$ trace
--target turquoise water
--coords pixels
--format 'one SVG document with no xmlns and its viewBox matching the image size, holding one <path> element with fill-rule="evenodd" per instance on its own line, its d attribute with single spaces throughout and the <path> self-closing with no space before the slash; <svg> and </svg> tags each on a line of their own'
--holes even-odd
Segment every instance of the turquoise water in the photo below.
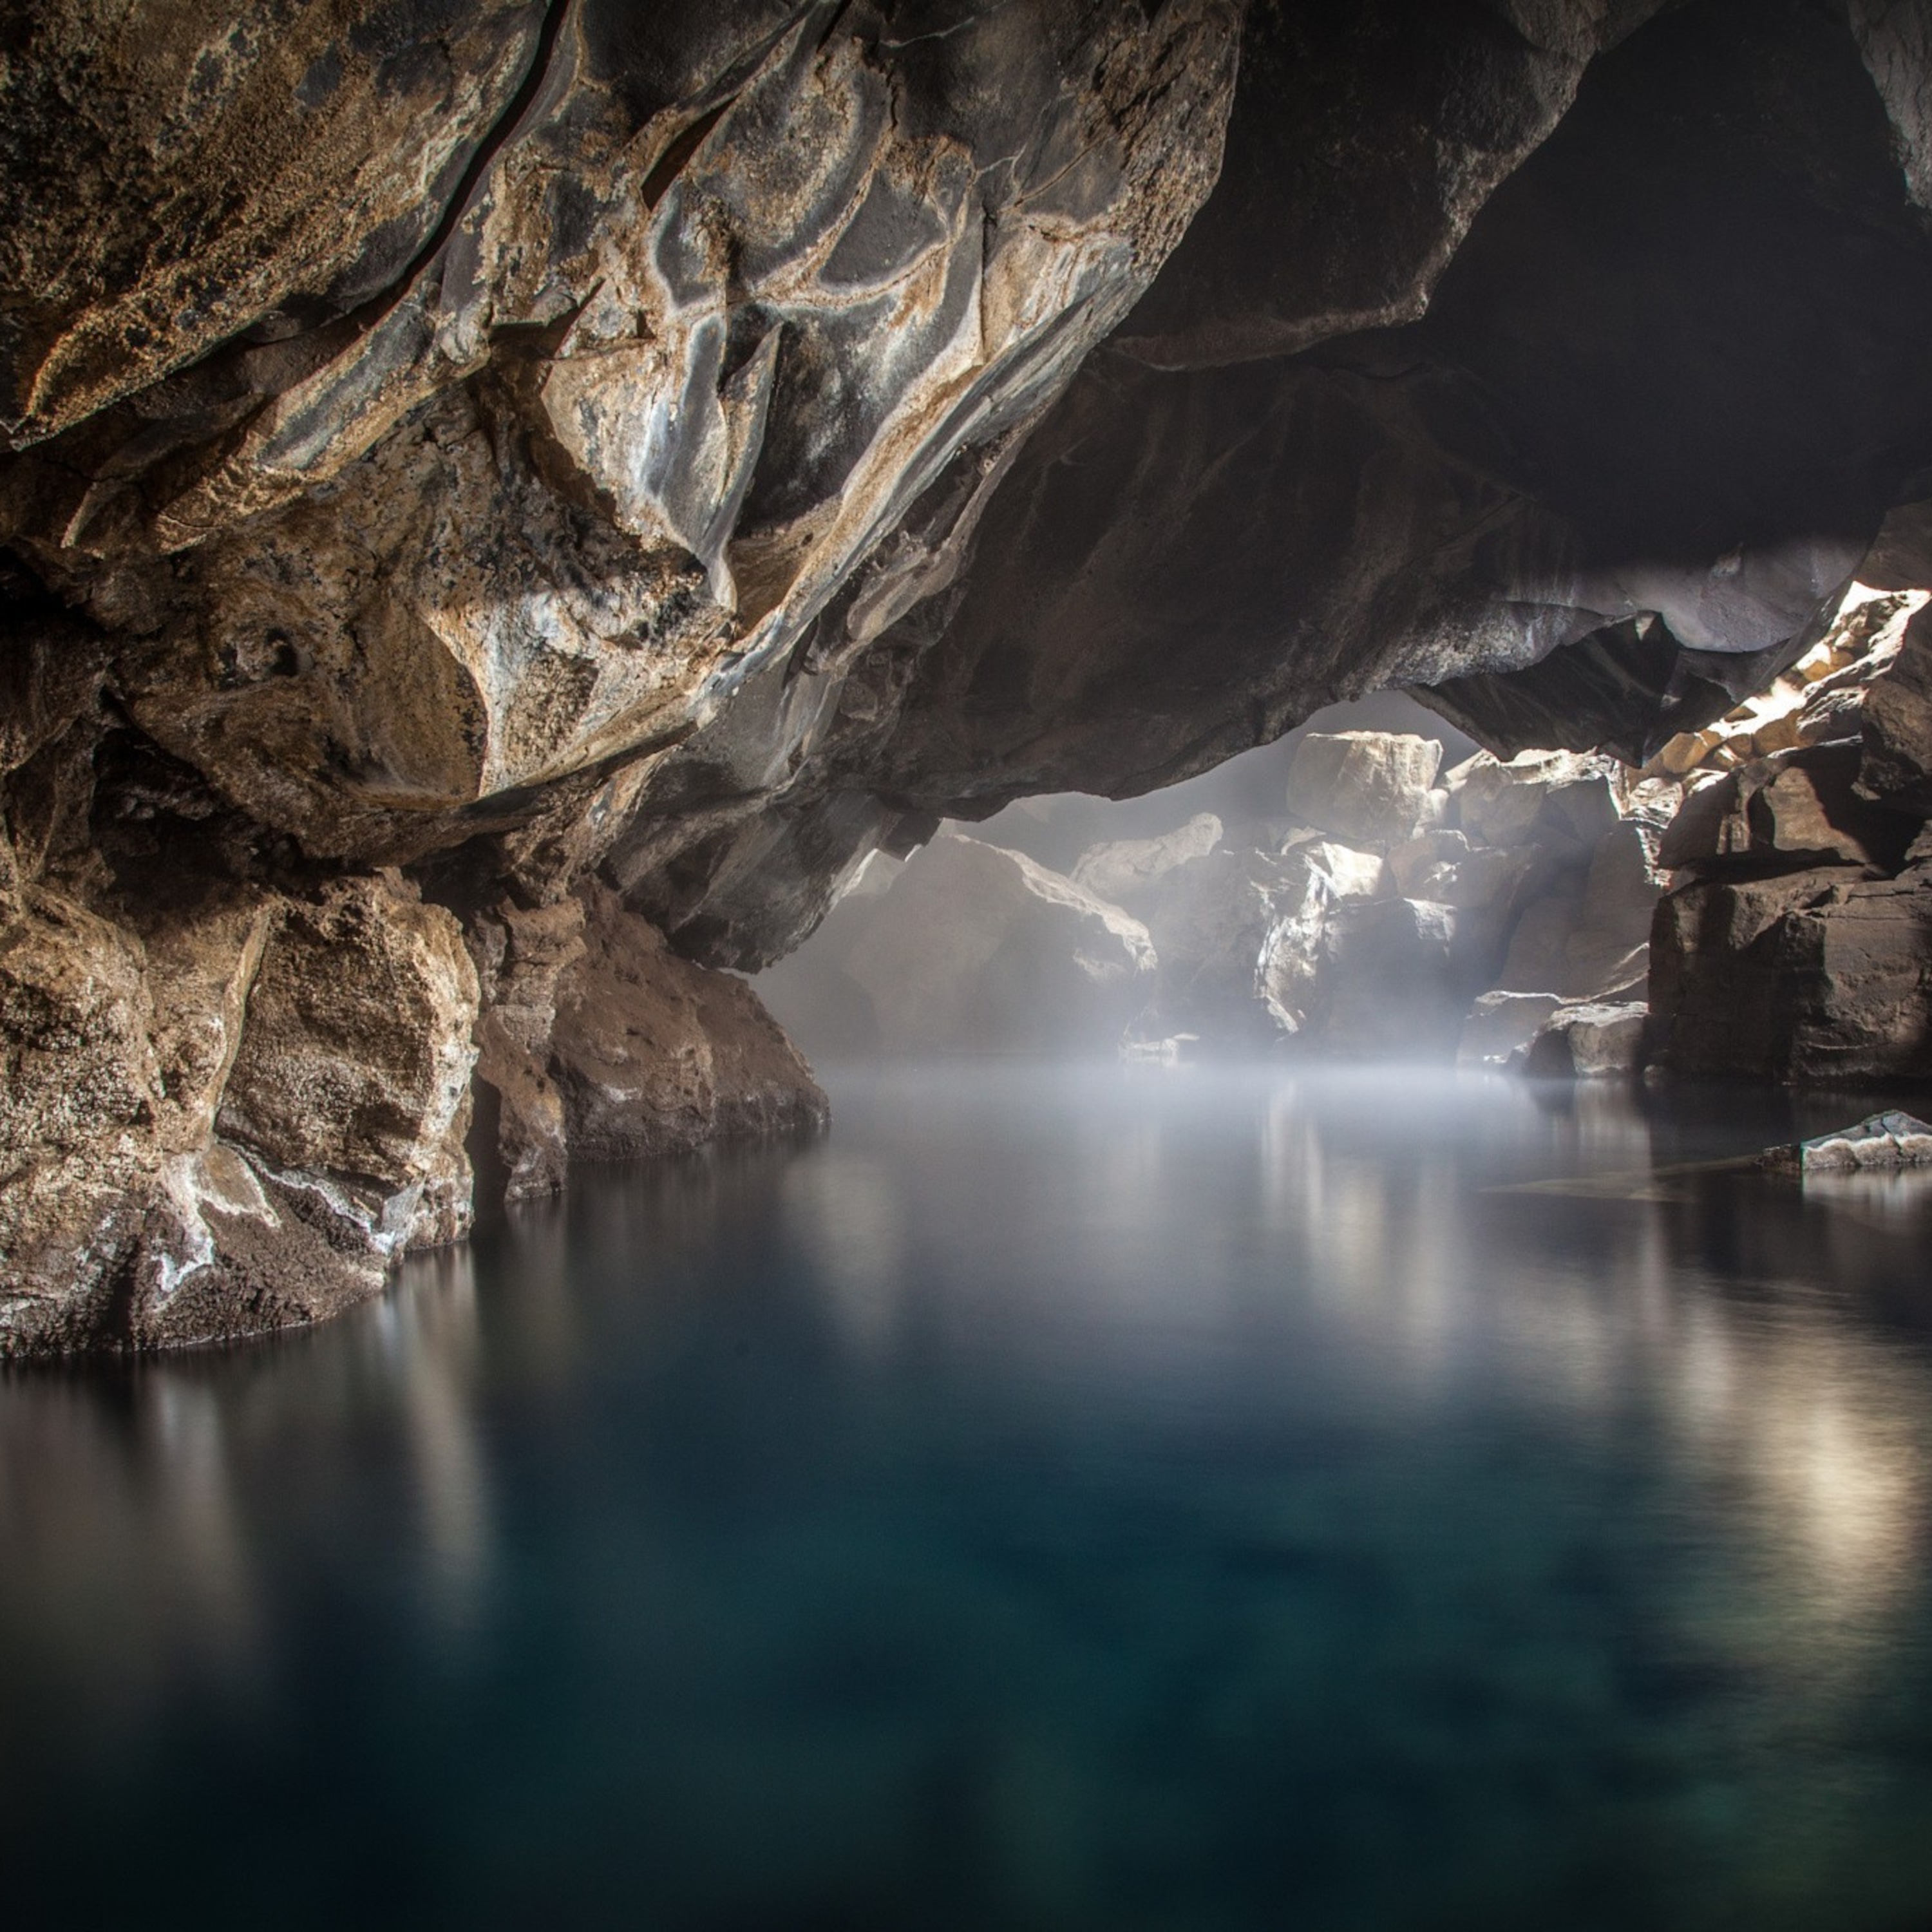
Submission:
<svg viewBox="0 0 1932 1932">
<path fill-rule="evenodd" d="M 1813 1190 L 1700 1164 L 1862 1111 L 1740 1094 L 1631 1100 L 1444 1077 L 956 1069 L 835 1078 L 836 1131 L 822 1144 L 586 1176 L 566 1202 L 418 1265 L 389 1299 L 314 1334 L 141 1369 L 0 1378 L 0 1863 L 9 1925 L 1068 1928 L 1899 1932 L 1932 1922 L 1932 1208 L 1910 1186 Z"/>
</svg>

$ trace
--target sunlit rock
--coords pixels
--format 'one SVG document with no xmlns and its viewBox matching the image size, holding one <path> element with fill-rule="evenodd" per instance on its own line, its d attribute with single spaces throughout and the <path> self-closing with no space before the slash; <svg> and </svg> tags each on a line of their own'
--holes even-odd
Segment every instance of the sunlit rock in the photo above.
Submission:
<svg viewBox="0 0 1932 1932">
<path fill-rule="evenodd" d="M 1430 796 L 1442 754 L 1439 741 L 1413 735 L 1366 730 L 1331 734 L 1310 732 L 1300 741 L 1288 774 L 1286 803 L 1292 814 L 1351 845 L 1384 851 L 1413 837 L 1431 814 Z"/>
<path fill-rule="evenodd" d="M 1932 622 L 1922 610 L 1905 629 L 1895 659 L 1870 680 L 1859 716 L 1864 755 L 1858 780 L 1860 791 L 1883 802 L 1922 815 L 1932 814 Z"/>
<path fill-rule="evenodd" d="M 1523 844 L 1538 835 L 1589 848 L 1619 817 L 1613 790 L 1614 760 L 1559 752 L 1526 752 L 1505 762 L 1480 752 L 1452 773 L 1450 788 L 1458 802 L 1460 826 L 1473 842 L 1502 847 Z"/>
<path fill-rule="evenodd" d="M 1658 861 L 1667 871 L 1696 870 L 1705 876 L 1842 863 L 1887 870 L 1894 868 L 1918 822 L 1860 796 L 1858 789 L 1866 757 L 1857 742 L 1795 748 L 1705 779 L 1692 790 L 1662 840 Z"/>
<path fill-rule="evenodd" d="M 1312 1035 L 1322 1018 L 1333 956 L 1329 931 L 1342 907 L 1352 902 L 1379 897 L 1386 873 L 1385 862 L 1376 855 L 1361 854 L 1326 841 L 1310 841 L 1286 853 L 1270 899 L 1272 915 L 1255 965 L 1255 988 L 1277 1025 L 1288 1035 Z"/>
<path fill-rule="evenodd" d="M 1521 1056 L 1521 1070 L 1531 1076 L 1586 1078 L 1634 1076 L 1642 1068 L 1648 1016 L 1648 1006 L 1640 1002 L 1586 1002 L 1560 1004 L 1541 1024 Z"/>
<path fill-rule="evenodd" d="M 1220 843 L 1223 830 L 1220 819 L 1211 813 L 1202 813 L 1170 832 L 1150 838 L 1114 842 L 1090 848 L 1075 865 L 1071 876 L 1075 883 L 1100 898 L 1144 915 L 1143 901 L 1154 894 L 1168 874 L 1186 862 L 1206 856 Z"/>
<path fill-rule="evenodd" d="M 1255 850 L 1238 850 L 1226 846 L 1187 860 L 1167 872 L 1142 904 L 1159 964 L 1154 996 L 1129 1029 L 1130 1046 L 1186 1036 L 1198 1049 L 1219 1054 L 1268 1046 L 1277 1036 L 1280 1020 L 1270 1009 L 1259 980 L 1270 937 L 1287 909 L 1306 908 L 1380 889 L 1382 861 L 1320 840 L 1310 840 L 1278 858 Z"/>
</svg>

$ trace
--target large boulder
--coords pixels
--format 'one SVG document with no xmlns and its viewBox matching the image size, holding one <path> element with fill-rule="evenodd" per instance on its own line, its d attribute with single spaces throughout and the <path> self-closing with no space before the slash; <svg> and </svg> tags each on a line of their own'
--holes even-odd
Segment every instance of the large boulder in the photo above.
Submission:
<svg viewBox="0 0 1932 1932">
<path fill-rule="evenodd" d="M 1748 880 L 1696 881 L 1670 892 L 1658 908 L 1652 946 L 1652 1004 L 1659 1018 L 1663 1064 L 1678 1072 L 1802 1081 L 1916 1079 L 1932 1076 L 1932 875 L 1911 870 L 1896 879 L 1869 880 L 1858 868 L 1830 867 Z"/>
<path fill-rule="evenodd" d="M 1270 894 L 1270 916 L 1254 968 L 1256 990 L 1279 1028 L 1288 1036 L 1316 1036 L 1325 1016 L 1334 958 L 1330 932 L 1345 905 L 1382 897 L 1387 867 L 1380 857 L 1326 841 L 1310 841 L 1286 852 Z"/>
<path fill-rule="evenodd" d="M 1173 868 L 1146 908 L 1147 923 L 1159 958 L 1154 997 L 1130 1028 L 1130 1039 L 1145 1044 L 1185 1038 L 1196 1052 L 1212 1054 L 1250 1052 L 1275 1045 L 1282 1035 L 1290 946 L 1314 946 L 1306 977 L 1311 982 L 1321 969 L 1320 934 L 1328 910 L 1345 899 L 1381 892 L 1387 869 L 1381 857 L 1318 838 L 1304 838 L 1280 854 L 1223 847 Z"/>
<path fill-rule="evenodd" d="M 0 937 L 0 1037 L 8 1042 L 4 1135 L 9 1184 L 0 1187 L 0 1248 L 8 1274 L 0 1306 L 0 1351 L 17 1352 L 98 1346 L 160 1346 L 316 1320 L 378 1291 L 395 1256 L 460 1234 L 469 1223 L 471 1178 L 464 1147 L 478 987 L 455 920 L 390 878 L 337 882 L 307 899 L 176 881 L 123 923 L 110 922 L 40 887 Z M 36 1064 L 44 1053 L 56 1055 L 63 1073 Z"/>
<path fill-rule="evenodd" d="M 1919 820 L 1873 802 L 1858 790 L 1869 754 L 1853 740 L 1794 748 L 1705 778 L 1692 790 L 1660 843 L 1658 862 L 1666 870 L 1738 876 L 1779 869 L 1804 870 L 1836 862 L 1895 870 Z"/>
<path fill-rule="evenodd" d="M 1860 718 L 1864 755 L 1858 784 L 1867 796 L 1922 817 L 1932 816 L 1932 604 L 1912 618 L 1892 663 L 1871 680 L 1864 697 Z"/>
<path fill-rule="evenodd" d="M 1646 1004 L 1640 1002 L 1583 1002 L 1561 1004 L 1539 1027 L 1522 1054 L 1521 1070 L 1530 1076 L 1558 1078 L 1632 1078 L 1642 1068 L 1648 1012 Z"/>
<path fill-rule="evenodd" d="M 1353 730 L 1339 733 L 1309 733 L 1300 742 L 1288 776 L 1286 803 L 1291 814 L 1352 846 L 1382 851 L 1412 838 L 1430 814 L 1430 796 L 1442 755 L 1440 741 L 1413 734 Z"/>
<path fill-rule="evenodd" d="M 455 918 L 444 908 L 424 904 L 392 880 L 377 878 L 332 884 L 315 902 L 290 904 L 270 936 L 249 992 L 245 1024 L 216 1120 L 221 1133 L 278 1171 L 337 1175 L 394 1196 L 413 1190 L 421 1198 L 410 1215 L 448 1238 L 467 1225 L 467 1173 L 462 1153 L 478 1002 L 478 981 Z M 460 1175 L 460 1203 L 445 1198 L 445 1183 Z"/>
<path fill-rule="evenodd" d="M 1519 846 L 1539 837 L 1568 846 L 1590 848 L 1620 816 L 1615 790 L 1616 766 L 1612 759 L 1560 752 L 1526 751 L 1505 761 L 1481 752 L 1449 774 L 1448 788 L 1458 802 L 1460 826 L 1474 843 L 1501 847 Z"/>
<path fill-rule="evenodd" d="M 1212 813 L 1201 813 L 1169 832 L 1152 838 L 1106 842 L 1089 848 L 1075 865 L 1071 876 L 1074 882 L 1097 898 L 1142 914 L 1162 882 L 1176 868 L 1211 853 L 1222 837 L 1222 820 Z"/>
<path fill-rule="evenodd" d="M 1468 1000 L 1467 977 L 1456 954 L 1456 914 L 1452 908 L 1421 902 L 1394 898 L 1346 901 L 1330 919 L 1325 937 L 1330 998 L 1324 1016 L 1320 1042 L 1326 1051 L 1347 1056 L 1444 1060 L 1456 1052 Z"/>
</svg>

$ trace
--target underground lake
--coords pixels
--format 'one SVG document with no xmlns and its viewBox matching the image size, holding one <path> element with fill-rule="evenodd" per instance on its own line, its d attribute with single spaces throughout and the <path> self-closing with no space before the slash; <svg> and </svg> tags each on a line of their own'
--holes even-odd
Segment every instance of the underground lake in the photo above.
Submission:
<svg viewBox="0 0 1932 1932">
<path fill-rule="evenodd" d="M 733 1928 L 1659 1928 L 1904 1932 L 1932 1906 L 1932 1192 L 1910 1178 L 1780 1178 L 1739 1158 L 1862 1112 L 1863 1103 L 1692 1084 L 1651 1090 L 1402 1070 L 959 1064 L 832 1070 L 836 1126 L 822 1139 L 578 1173 L 565 1197 L 410 1264 L 388 1295 L 314 1331 L 138 1362 L 14 1368 L 0 1382 L 0 1866 L 16 1924 Z"/>
</svg>

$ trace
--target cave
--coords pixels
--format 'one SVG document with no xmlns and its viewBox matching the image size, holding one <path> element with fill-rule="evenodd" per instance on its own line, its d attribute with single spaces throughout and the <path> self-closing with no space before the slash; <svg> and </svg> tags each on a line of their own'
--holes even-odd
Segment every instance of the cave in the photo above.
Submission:
<svg viewBox="0 0 1932 1932">
<path fill-rule="evenodd" d="M 166 1744 L 256 1838 L 200 1922 L 260 1916 L 274 1872 L 319 1854 L 234 1772 L 253 1748 L 334 1844 L 301 1923 L 597 1921 L 624 1891 L 624 1810 L 647 1816 L 665 1925 L 1906 1925 L 1930 1911 L 1928 1653 L 1932 1215 L 1932 8 L 1916 0 L 17 0 L 0 53 L 0 1623 L 44 1662 L 75 1602 L 162 1713 L 215 1631 L 272 1630 L 302 1653 L 299 1722 L 327 1728 L 323 1656 L 287 1604 L 309 1591 L 376 1645 L 465 1644 L 502 1565 L 562 1688 L 533 1716 L 499 1680 L 482 1706 L 559 1766 L 554 1801 L 518 1773 L 529 1837 L 472 1790 L 436 1857 L 340 1796 L 365 1751 L 393 1808 L 412 1758 L 370 1675 L 326 1747 Z M 211 1828 L 194 1795 L 123 1774 L 92 1714 L 46 1787 L 0 1742 L 0 1807 L 26 1823 L 31 1922 L 125 1916 L 134 1866 L 86 1872 L 90 1820 L 151 1860 Z M 368 1562 L 406 1492 L 426 1498 L 422 1600 L 372 1608 L 344 1578 Z M 622 1619 L 576 1624 L 543 1594 L 544 1550 L 579 1601 L 600 1573 L 692 1672 L 617 1666 Z M 424 1756 L 456 1789 L 514 1750 L 473 1735 L 396 1649 L 397 1708 L 465 1742 Z M 551 1494 L 599 1431 L 647 1535 Z M 1827 1699 L 1819 1658 L 1864 1645 L 1901 1686 L 1888 1732 L 1852 1666 Z M 952 1724 L 982 1645 L 999 1723 Z M 1510 1778 L 1570 1781 L 1545 1820 Z M 222 1443 L 187 1492 L 183 1430 Z M 842 1610 L 854 1569 L 899 1610 Z M 1484 1780 L 1460 1832 L 1446 1766 Z"/>
</svg>

